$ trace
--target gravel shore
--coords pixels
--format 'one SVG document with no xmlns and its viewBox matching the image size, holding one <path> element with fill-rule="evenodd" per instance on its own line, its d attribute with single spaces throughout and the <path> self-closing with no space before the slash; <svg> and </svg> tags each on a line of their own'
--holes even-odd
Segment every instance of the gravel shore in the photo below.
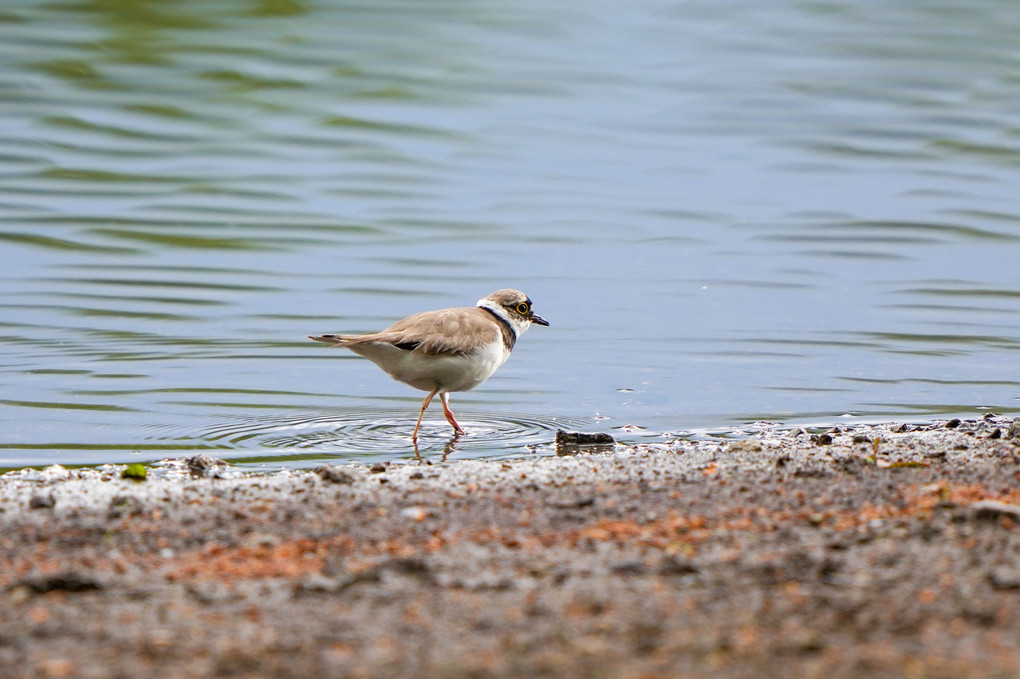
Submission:
<svg viewBox="0 0 1020 679">
<path fill-rule="evenodd" d="M 145 481 L 122 480 L 120 468 L 27 470 L 0 476 L 0 664 L 5 677 L 743 677 L 1014 677 L 1020 675 L 1020 420 L 988 416 L 982 420 L 844 427 L 825 432 L 763 427 L 758 435 L 738 440 L 677 441 L 660 445 L 581 447 L 572 455 L 514 460 L 331 466 L 308 471 L 246 476 L 206 458 L 169 462 Z"/>
</svg>

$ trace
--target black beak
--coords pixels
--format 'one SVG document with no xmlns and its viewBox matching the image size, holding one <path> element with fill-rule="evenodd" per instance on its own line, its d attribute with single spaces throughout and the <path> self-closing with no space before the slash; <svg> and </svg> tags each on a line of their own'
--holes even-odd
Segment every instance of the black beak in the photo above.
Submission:
<svg viewBox="0 0 1020 679">
<path fill-rule="evenodd" d="M 533 313 L 529 314 L 529 319 L 532 323 L 544 326 L 549 326 L 549 322 L 543 318 Z"/>
</svg>

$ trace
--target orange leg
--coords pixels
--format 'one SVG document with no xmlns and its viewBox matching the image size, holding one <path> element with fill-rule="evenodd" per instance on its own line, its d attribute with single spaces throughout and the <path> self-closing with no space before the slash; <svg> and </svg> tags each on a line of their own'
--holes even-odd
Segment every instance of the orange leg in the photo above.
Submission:
<svg viewBox="0 0 1020 679">
<path fill-rule="evenodd" d="M 438 392 L 438 388 L 428 394 L 422 404 L 418 419 L 412 435 L 412 441 L 417 441 L 417 436 L 424 413 L 433 398 Z M 445 409 L 445 399 L 444 401 L 444 411 Z"/>
<path fill-rule="evenodd" d="M 444 392 L 440 396 L 444 410 L 444 414 L 447 420 L 454 428 L 456 434 L 463 434 L 465 433 L 455 419 L 453 414 L 448 405 L 448 393 Z"/>
</svg>

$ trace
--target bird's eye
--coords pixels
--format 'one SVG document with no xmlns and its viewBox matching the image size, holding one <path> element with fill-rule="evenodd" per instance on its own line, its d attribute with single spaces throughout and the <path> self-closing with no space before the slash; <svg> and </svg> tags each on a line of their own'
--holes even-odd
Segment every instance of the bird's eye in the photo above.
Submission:
<svg viewBox="0 0 1020 679">
<path fill-rule="evenodd" d="M 528 303 L 522 302 L 517 305 L 516 308 L 517 312 L 525 316 L 529 311 L 530 308 Z"/>
</svg>

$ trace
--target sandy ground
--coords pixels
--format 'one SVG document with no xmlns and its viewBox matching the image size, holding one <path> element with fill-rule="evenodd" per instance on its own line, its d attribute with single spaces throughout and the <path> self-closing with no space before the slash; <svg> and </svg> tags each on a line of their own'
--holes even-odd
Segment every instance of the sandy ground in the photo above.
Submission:
<svg viewBox="0 0 1020 679">
<path fill-rule="evenodd" d="M 985 420 L 841 429 L 827 433 L 769 429 L 743 440 L 686 442 L 524 460 L 325 467 L 315 471 L 250 477 L 198 460 L 171 463 L 144 482 L 122 480 L 120 469 L 27 471 L 0 476 L 0 675 L 7 677 L 826 677 L 1020 677 L 1020 422 L 989 416 Z"/>
</svg>

